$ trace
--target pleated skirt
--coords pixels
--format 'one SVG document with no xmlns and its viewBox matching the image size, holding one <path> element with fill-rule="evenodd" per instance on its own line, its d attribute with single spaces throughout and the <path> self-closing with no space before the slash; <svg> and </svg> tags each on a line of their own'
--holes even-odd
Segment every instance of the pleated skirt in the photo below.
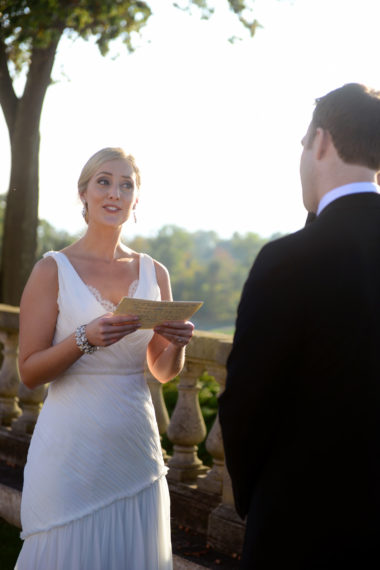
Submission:
<svg viewBox="0 0 380 570">
<path fill-rule="evenodd" d="M 170 499 L 166 478 L 162 477 L 134 496 L 119 500 L 88 515 L 62 526 L 57 526 L 45 531 L 30 535 L 25 540 L 14 570 L 172 570 L 172 558 L 170 520 Z"/>
</svg>

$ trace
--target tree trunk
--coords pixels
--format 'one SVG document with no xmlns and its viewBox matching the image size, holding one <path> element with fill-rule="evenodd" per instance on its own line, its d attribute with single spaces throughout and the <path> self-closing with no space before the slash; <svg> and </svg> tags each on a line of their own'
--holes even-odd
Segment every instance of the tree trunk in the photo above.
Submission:
<svg viewBox="0 0 380 570">
<path fill-rule="evenodd" d="M 18 114 L 15 127 L 11 137 L 11 168 L 10 185 L 7 197 L 3 235 L 1 275 L 1 282 L 2 302 L 18 306 L 22 291 L 35 261 L 36 242 L 38 219 L 38 174 L 39 128 L 29 122 L 27 117 L 22 121 Z"/>
<path fill-rule="evenodd" d="M 46 48 L 37 48 L 33 49 L 28 75 L 23 96 L 18 100 L 13 121 L 7 121 L 10 128 L 11 154 L 11 170 L 9 191 L 7 197 L 4 225 L 0 282 L 1 300 L 5 303 L 18 306 L 23 289 L 34 264 L 37 240 L 39 179 L 39 146 L 40 142 L 39 125 L 44 97 L 50 82 L 50 78 L 59 38 Z"/>
</svg>

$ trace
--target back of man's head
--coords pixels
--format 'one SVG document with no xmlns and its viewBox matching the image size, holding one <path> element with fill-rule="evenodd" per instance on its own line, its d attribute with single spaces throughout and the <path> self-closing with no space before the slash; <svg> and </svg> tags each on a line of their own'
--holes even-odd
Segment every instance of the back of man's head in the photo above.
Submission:
<svg viewBox="0 0 380 570">
<path fill-rule="evenodd" d="M 376 91 L 360 84 L 351 83 L 337 89 L 316 100 L 316 105 L 311 123 L 312 131 L 309 141 L 311 145 L 315 131 L 319 127 L 329 132 L 337 152 L 340 157 L 345 163 L 364 166 L 374 170 L 380 170 L 380 91 Z"/>
</svg>

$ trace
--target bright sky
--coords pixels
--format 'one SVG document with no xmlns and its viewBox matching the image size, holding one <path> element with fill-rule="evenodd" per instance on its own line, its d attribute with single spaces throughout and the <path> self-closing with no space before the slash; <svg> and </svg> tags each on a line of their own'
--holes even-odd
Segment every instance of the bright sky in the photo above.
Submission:
<svg viewBox="0 0 380 570">
<path fill-rule="evenodd" d="M 72 42 L 66 39 L 60 44 L 53 75 L 57 82 L 47 90 L 41 123 L 40 181 L 40 215 L 55 226 L 73 232 L 83 229 L 76 184 L 82 166 L 93 153 L 106 146 L 120 146 L 135 155 L 142 172 L 142 185 L 137 224 L 130 222 L 125 235 L 154 235 L 164 224 L 175 224 L 188 230 L 214 230 L 224 237 L 251 231 L 267 237 L 273 233 L 295 231 L 303 225 L 306 215 L 302 203 L 298 170 L 301 147 L 300 142 L 310 120 L 315 98 L 347 82 L 361 82 L 380 89 L 379 1 L 372 0 L 255 0 L 255 16 L 263 25 L 252 40 L 227 8 L 227 0 L 214 0 L 218 7 L 212 20 L 201 21 L 195 9 L 192 17 L 172 7 L 170 0 L 151 0 L 150 4 L 156 12 L 145 29 L 138 50 L 130 56 L 120 44 L 113 52 L 120 51 L 119 58 L 101 57 L 95 45 L 81 41 Z M 7 192 L 10 160 L 8 136 L 4 119 L 0 116 L 1 193 Z M 226 40 L 234 34 L 244 38 L 232 45 Z"/>
</svg>

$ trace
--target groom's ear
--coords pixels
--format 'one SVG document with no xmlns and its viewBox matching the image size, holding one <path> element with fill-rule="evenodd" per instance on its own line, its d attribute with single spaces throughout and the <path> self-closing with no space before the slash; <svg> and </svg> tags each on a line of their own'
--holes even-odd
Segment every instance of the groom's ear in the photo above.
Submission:
<svg viewBox="0 0 380 570">
<path fill-rule="evenodd" d="M 316 132 L 313 143 L 315 154 L 317 160 L 322 160 L 326 155 L 329 149 L 330 145 L 334 145 L 330 133 L 326 130 L 319 127 L 316 130 Z"/>
</svg>

